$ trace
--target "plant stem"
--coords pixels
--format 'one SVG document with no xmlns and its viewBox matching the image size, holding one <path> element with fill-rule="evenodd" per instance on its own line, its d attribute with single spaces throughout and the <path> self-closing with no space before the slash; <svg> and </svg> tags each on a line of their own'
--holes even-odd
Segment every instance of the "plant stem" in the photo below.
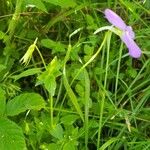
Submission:
<svg viewBox="0 0 150 150">
<path fill-rule="evenodd" d="M 117 72 L 115 86 L 115 103 L 116 105 L 117 93 L 118 83 L 119 75 L 120 67 L 122 54 L 123 44 L 123 42 L 122 42 L 120 47 L 119 54 L 118 64 L 117 68 Z"/>
<path fill-rule="evenodd" d="M 100 93 L 102 94 L 102 98 L 100 102 L 100 113 L 99 117 L 100 115 L 99 122 L 98 136 L 97 145 L 97 150 L 100 146 L 101 132 L 103 126 L 102 121 L 103 123 L 103 114 L 104 110 L 105 98 L 105 92 L 103 91 Z M 108 31 L 106 34 L 107 44 L 107 51 L 106 66 L 105 72 L 104 85 L 104 89 L 106 92 L 107 79 L 108 73 L 109 59 L 109 55 L 110 45 L 110 41 L 112 33 L 113 32 Z"/>
</svg>

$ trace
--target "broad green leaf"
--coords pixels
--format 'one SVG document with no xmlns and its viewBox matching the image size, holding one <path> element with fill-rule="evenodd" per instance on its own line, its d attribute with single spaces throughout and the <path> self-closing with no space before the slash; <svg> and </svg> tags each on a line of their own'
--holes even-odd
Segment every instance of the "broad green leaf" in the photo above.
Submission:
<svg viewBox="0 0 150 150">
<path fill-rule="evenodd" d="M 57 77 L 61 74 L 59 70 L 59 67 L 58 62 L 56 56 L 47 67 L 46 71 L 45 71 L 38 76 L 38 80 L 36 84 L 37 85 L 43 84 L 51 96 L 54 96 L 56 88 L 56 77 Z"/>
<path fill-rule="evenodd" d="M 54 96 L 56 88 L 56 83 L 55 78 L 57 78 L 53 75 L 49 76 L 48 76 L 47 80 L 45 82 L 45 86 L 49 93 L 53 96 Z"/>
<path fill-rule="evenodd" d="M 4 90 L 0 87 L 0 116 L 2 116 L 4 114 L 6 105 L 6 99 Z"/>
<path fill-rule="evenodd" d="M 65 115 L 61 118 L 61 122 L 66 125 L 71 125 L 80 117 L 77 115 L 72 115 L 74 114 L 70 115 Z"/>
<path fill-rule="evenodd" d="M 74 7 L 76 6 L 76 4 L 74 0 L 43 0 L 45 1 L 52 4 L 57 5 L 63 8 Z"/>
<path fill-rule="evenodd" d="M 77 141 L 70 140 L 70 141 L 64 144 L 63 150 L 76 150 L 77 148 Z"/>
<path fill-rule="evenodd" d="M 45 107 L 45 102 L 43 98 L 43 97 L 38 94 L 34 93 L 25 93 L 23 94 L 19 94 L 21 95 L 17 96 L 11 100 L 9 101 L 8 102 L 6 106 L 6 112 L 8 116 L 11 116 L 18 115 L 18 114 L 30 109 L 36 110 L 40 110 L 40 109 Z"/>
<path fill-rule="evenodd" d="M 50 134 L 56 138 L 58 139 L 62 139 L 63 137 L 63 129 L 61 125 L 60 124 L 56 124 L 58 125 L 53 126 L 51 130 L 50 129 Z"/>
<path fill-rule="evenodd" d="M 61 145 L 60 147 L 59 145 L 54 143 L 50 143 L 47 148 L 49 150 L 60 150 L 61 149 Z"/>
<path fill-rule="evenodd" d="M 25 139 L 23 133 L 21 129 L 18 125 L 11 121 L 5 118 L 0 118 L 0 150 L 26 150 L 26 148 Z"/>
<path fill-rule="evenodd" d="M 56 78 L 53 74 L 49 75 L 48 76 L 47 70 L 46 72 L 42 72 L 44 73 L 42 74 L 38 77 L 38 81 L 36 85 L 38 85 L 43 84 L 44 86 L 51 96 L 54 96 L 56 88 L 56 83 L 55 78 Z"/>
<path fill-rule="evenodd" d="M 59 42 L 56 42 L 50 39 L 42 39 L 41 41 L 41 45 L 47 48 L 52 49 L 53 54 L 54 53 L 59 52 L 64 52 L 65 50 L 66 45 L 65 47 L 65 45 Z"/>
<path fill-rule="evenodd" d="M 42 0 L 27 0 L 26 4 L 27 6 L 30 5 L 36 5 L 34 6 L 41 10 L 45 12 L 47 12 L 47 10 L 45 6 L 45 5 Z"/>
<path fill-rule="evenodd" d="M 39 68 L 34 68 L 26 70 L 21 73 L 20 74 L 11 76 L 11 79 L 12 77 L 15 81 L 23 77 L 31 76 L 32 75 L 37 74 L 41 72 L 41 69 Z"/>
</svg>

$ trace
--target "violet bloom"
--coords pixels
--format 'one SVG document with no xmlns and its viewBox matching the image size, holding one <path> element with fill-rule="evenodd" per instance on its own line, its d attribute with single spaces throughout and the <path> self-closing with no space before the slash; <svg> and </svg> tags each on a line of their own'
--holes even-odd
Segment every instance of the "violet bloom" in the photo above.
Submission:
<svg viewBox="0 0 150 150">
<path fill-rule="evenodd" d="M 134 58 L 139 58 L 141 55 L 141 50 L 135 42 L 134 40 L 135 36 L 135 35 L 134 31 L 133 31 L 131 26 L 127 26 L 125 23 L 116 13 L 109 9 L 106 9 L 104 12 L 106 18 L 112 25 L 116 27 L 123 32 L 122 33 L 120 36 L 121 40 L 124 42 L 127 47 L 129 51 L 130 56 Z"/>
</svg>

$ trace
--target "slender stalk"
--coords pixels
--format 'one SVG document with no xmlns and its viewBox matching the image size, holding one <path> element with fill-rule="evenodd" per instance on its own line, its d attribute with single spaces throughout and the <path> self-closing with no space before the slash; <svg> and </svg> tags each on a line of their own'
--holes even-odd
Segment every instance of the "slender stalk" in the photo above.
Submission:
<svg viewBox="0 0 150 150">
<path fill-rule="evenodd" d="M 46 64 L 42 55 L 40 51 L 36 45 L 36 50 L 37 50 L 40 56 L 45 69 L 47 69 Z"/>
<path fill-rule="evenodd" d="M 88 150 L 88 138 L 89 134 L 88 130 L 89 116 L 89 107 L 90 93 L 90 81 L 88 73 L 86 70 L 87 69 L 84 69 L 84 73 L 85 83 L 85 149 Z"/>
<path fill-rule="evenodd" d="M 102 98 L 100 102 L 100 113 L 99 117 L 100 115 L 99 122 L 98 136 L 97 145 L 97 150 L 100 146 L 101 132 L 103 126 L 102 122 L 103 124 L 103 114 L 104 110 L 105 98 L 106 94 L 105 96 L 105 92 L 101 91 L 103 92 L 101 92 Z M 105 72 L 104 85 L 104 89 L 106 92 L 107 78 L 108 74 L 109 60 L 109 55 L 110 45 L 110 41 L 112 33 L 113 32 L 108 31 L 106 34 L 107 42 L 107 51 L 106 66 Z"/>
<path fill-rule="evenodd" d="M 50 110 L 51 122 L 51 127 L 55 126 L 54 125 L 53 110 L 53 96 L 50 96 Z"/>
<path fill-rule="evenodd" d="M 118 83 L 119 75 L 120 67 L 122 54 L 123 44 L 123 42 L 122 42 L 120 47 L 119 54 L 118 64 L 117 68 L 117 72 L 115 86 L 115 103 L 116 105 L 117 93 Z"/>
</svg>

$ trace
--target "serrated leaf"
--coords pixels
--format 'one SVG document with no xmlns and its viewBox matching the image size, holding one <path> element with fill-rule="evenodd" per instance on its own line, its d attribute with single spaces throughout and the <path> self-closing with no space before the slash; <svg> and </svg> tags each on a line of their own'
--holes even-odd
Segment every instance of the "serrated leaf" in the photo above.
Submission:
<svg viewBox="0 0 150 150">
<path fill-rule="evenodd" d="M 39 68 L 34 68 L 26 70 L 21 73 L 20 74 L 11 76 L 11 79 L 12 77 L 15 81 L 21 78 L 33 75 L 37 74 L 41 72 L 41 69 Z"/>
<path fill-rule="evenodd" d="M 76 4 L 74 0 L 43 0 L 54 5 L 57 5 L 63 8 L 74 7 L 76 6 Z"/>
<path fill-rule="evenodd" d="M 43 97 L 36 93 L 26 93 L 22 94 L 19 94 L 21 95 L 17 96 L 11 100 L 9 101 L 8 102 L 6 106 L 6 113 L 8 116 L 12 116 L 17 115 L 20 113 L 24 112 L 24 111 L 32 109 L 35 110 L 40 110 L 40 109 L 45 107 L 45 102 L 43 98 Z"/>
<path fill-rule="evenodd" d="M 3 150 L 26 150 L 26 146 L 24 138 L 23 133 L 20 127 L 13 122 L 5 118 L 0 118 L 0 149 Z"/>
</svg>

